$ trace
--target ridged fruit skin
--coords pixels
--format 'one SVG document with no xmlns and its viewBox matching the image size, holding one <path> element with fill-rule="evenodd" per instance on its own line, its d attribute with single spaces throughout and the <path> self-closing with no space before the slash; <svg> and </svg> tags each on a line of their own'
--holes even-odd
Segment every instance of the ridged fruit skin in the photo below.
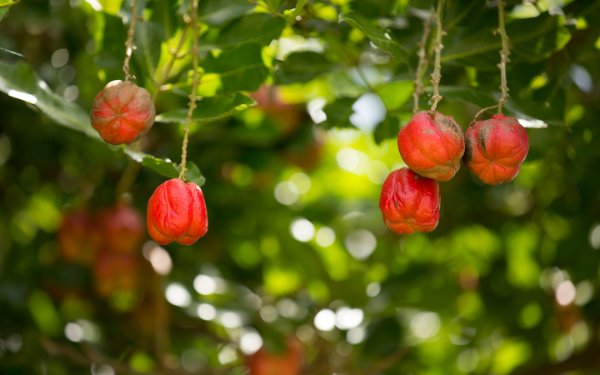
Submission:
<svg viewBox="0 0 600 375">
<path fill-rule="evenodd" d="M 155 115 L 155 108 L 151 97 L 148 91 L 128 81 L 111 81 L 95 97 L 90 114 L 91 124 L 98 132 L 104 141 L 114 145 L 132 143 L 139 135 L 148 131 L 154 123 Z"/>
<path fill-rule="evenodd" d="M 103 239 L 105 250 L 117 253 L 133 253 L 140 250 L 144 235 L 144 223 L 143 218 L 138 210 L 124 203 L 119 204 L 106 208 L 99 213 L 99 226 L 103 235 Z"/>
<path fill-rule="evenodd" d="M 437 227 L 440 215 L 440 203 L 439 184 L 435 180 L 419 176 L 408 168 L 403 168 L 394 171 L 388 175 L 382 187 L 379 204 L 383 217 L 384 222 L 388 228 L 397 234 L 410 234 L 416 232 L 430 232 Z"/>
<path fill-rule="evenodd" d="M 159 244 L 164 245 L 174 242 L 184 245 L 191 245 L 206 234 L 208 227 L 208 219 L 206 206 L 203 193 L 199 186 L 192 182 L 186 183 L 180 179 L 175 178 L 167 181 L 158 186 L 148 201 L 147 212 L 147 229 L 152 239 Z"/>
<path fill-rule="evenodd" d="M 528 154 L 529 145 L 526 129 L 513 117 L 506 116 L 502 114 L 495 114 L 488 120 L 475 122 L 466 132 L 466 151 L 464 157 L 464 163 L 484 183 L 494 185 L 512 181 L 517 175 L 523 162 Z"/>
<path fill-rule="evenodd" d="M 264 347 L 249 357 L 248 366 L 250 370 L 249 375 L 298 375 L 300 372 L 302 361 L 302 350 L 299 342 L 295 339 L 288 339 L 287 341 L 286 352 L 278 354 L 269 353 Z"/>
<path fill-rule="evenodd" d="M 460 168 L 461 160 L 465 150 L 464 134 L 462 129 L 451 116 L 447 116 L 435 111 L 432 116 L 424 110 L 413 115 L 408 124 L 401 129 L 398 135 L 398 147 L 403 160 L 413 171 L 422 176 L 441 181 L 449 181 Z"/>
</svg>

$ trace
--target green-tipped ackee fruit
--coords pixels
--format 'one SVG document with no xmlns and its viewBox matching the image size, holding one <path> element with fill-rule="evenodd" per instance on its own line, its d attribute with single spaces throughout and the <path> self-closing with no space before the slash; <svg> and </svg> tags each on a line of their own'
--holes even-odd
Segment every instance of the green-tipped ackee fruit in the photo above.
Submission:
<svg viewBox="0 0 600 375">
<path fill-rule="evenodd" d="M 489 120 L 475 122 L 466 132 L 466 151 L 464 157 L 464 163 L 481 181 L 487 184 L 494 185 L 511 181 L 518 175 L 521 165 L 527 156 L 529 147 L 527 133 L 524 127 L 520 125 L 516 118 L 495 113 Z"/>
<path fill-rule="evenodd" d="M 147 212 L 147 229 L 152 239 L 161 245 L 165 245 L 174 242 L 184 245 L 191 245 L 206 234 L 208 230 L 208 219 L 206 205 L 201 188 L 193 182 L 186 183 L 180 179 L 175 178 L 167 181 L 158 186 L 148 201 Z"/>
<path fill-rule="evenodd" d="M 128 81 L 111 81 L 95 97 L 90 114 L 91 124 L 105 142 L 116 145 L 130 143 L 137 139 L 140 135 L 148 131 L 154 123 L 155 115 L 155 108 L 151 97 L 148 91 Z"/>
<path fill-rule="evenodd" d="M 388 228 L 397 234 L 410 234 L 416 232 L 430 232 L 437 227 L 440 215 L 440 202 L 439 185 L 435 180 L 420 176 L 407 168 L 403 168 L 393 171 L 384 182 L 381 193 L 379 206 L 385 223 Z"/>
<path fill-rule="evenodd" d="M 402 158 L 409 168 L 418 174 L 439 181 L 449 181 L 459 169 L 465 148 L 464 137 L 462 129 L 451 116 L 446 116 L 438 112 L 432 114 L 422 111 L 413 115 L 407 125 L 401 129 L 398 135 L 398 147 Z"/>
</svg>

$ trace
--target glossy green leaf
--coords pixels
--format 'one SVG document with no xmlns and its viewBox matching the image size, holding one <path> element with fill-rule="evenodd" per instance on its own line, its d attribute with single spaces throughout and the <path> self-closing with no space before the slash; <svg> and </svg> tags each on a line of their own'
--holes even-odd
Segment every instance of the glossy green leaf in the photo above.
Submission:
<svg viewBox="0 0 600 375">
<path fill-rule="evenodd" d="M 250 11 L 254 6 L 245 0 L 209 0 L 199 2 L 200 12 L 200 20 L 212 26 L 220 26 L 233 19 L 241 16 Z"/>
<path fill-rule="evenodd" d="M 7 8 L 18 3 L 21 0 L 0 0 L 0 8 Z"/>
<path fill-rule="evenodd" d="M 412 97 L 414 83 L 411 81 L 393 81 L 381 85 L 375 88 L 375 91 L 380 97 L 384 103 L 388 111 L 397 110 Z"/>
<path fill-rule="evenodd" d="M 286 84 L 298 82 L 302 83 L 307 82 L 320 75 L 326 73 L 331 70 L 334 66 L 323 54 L 310 51 L 294 52 L 287 57 L 286 60 L 278 64 L 274 77 L 276 82 L 282 84 Z"/>
<path fill-rule="evenodd" d="M 352 107 L 356 100 L 355 98 L 345 97 L 339 99 L 332 103 L 325 106 L 324 111 L 327 116 L 327 120 L 320 125 L 327 129 L 336 128 L 353 127 L 349 120 L 350 115 L 354 112 Z"/>
<path fill-rule="evenodd" d="M 199 124 L 203 124 L 223 119 L 239 112 L 255 104 L 254 100 L 244 95 L 238 93 L 230 96 L 220 96 L 205 98 L 197 102 L 197 107 L 193 114 L 193 122 Z M 156 122 L 171 123 L 181 123 L 185 120 L 187 113 L 187 109 L 182 108 L 159 114 L 156 118 Z"/>
<path fill-rule="evenodd" d="M 170 179 L 179 177 L 181 169 L 179 164 L 174 163 L 168 159 L 163 159 L 126 149 L 126 154 L 133 160 L 152 170 L 158 174 Z M 186 162 L 186 169 L 185 180 L 196 183 L 200 187 L 204 185 L 205 179 L 197 166 L 192 162 Z"/>
<path fill-rule="evenodd" d="M 285 26 L 286 22 L 284 18 L 263 13 L 255 13 L 240 18 L 234 19 L 228 26 L 224 28 L 214 40 L 206 40 L 201 43 L 201 48 L 207 49 L 216 48 L 231 48 L 248 43 L 257 43 L 261 45 L 268 45 L 273 40 L 279 37 Z"/>
<path fill-rule="evenodd" d="M 352 12 L 342 14 L 341 20 L 362 31 L 373 44 L 384 51 L 388 52 L 396 61 L 408 65 L 409 58 L 407 52 L 397 42 L 392 39 L 390 35 L 367 19 L 360 15 Z"/>
<path fill-rule="evenodd" d="M 231 50 L 227 50 L 215 57 L 211 55 L 205 59 L 203 66 L 207 72 L 213 73 L 217 73 L 222 86 L 222 92 L 227 93 L 231 93 L 237 91 L 256 91 L 267 77 L 269 72 L 263 62 L 262 55 L 262 47 L 258 44 L 251 43 L 242 45 L 239 47 Z M 204 78 L 202 84 L 211 84 L 206 81 L 210 78 Z"/>
<path fill-rule="evenodd" d="M 90 126 L 89 119 L 89 114 L 75 104 L 67 101 L 50 90 L 46 83 L 40 80 L 30 67 L 30 66 L 22 62 L 11 64 L 0 62 L 0 90 L 12 97 L 30 104 L 36 107 L 42 112 L 53 120 L 62 125 L 81 132 L 93 138 L 100 138 L 94 129 Z"/>
</svg>

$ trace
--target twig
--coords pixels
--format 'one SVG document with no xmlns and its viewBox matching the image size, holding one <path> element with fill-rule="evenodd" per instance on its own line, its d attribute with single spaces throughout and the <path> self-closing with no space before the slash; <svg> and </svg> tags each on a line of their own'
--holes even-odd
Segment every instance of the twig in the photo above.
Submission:
<svg viewBox="0 0 600 375">
<path fill-rule="evenodd" d="M 441 79 L 441 52 L 443 48 L 442 39 L 443 32 L 442 21 L 442 9 L 444 4 L 444 0 L 438 0 L 435 16 L 436 24 L 436 29 L 434 53 L 434 70 L 431 75 L 431 81 L 433 88 L 433 95 L 431 99 L 431 104 L 430 113 L 434 113 L 440 100 L 441 102 L 442 97 L 439 92 L 439 86 Z"/>
<path fill-rule="evenodd" d="M 132 0 L 132 4 L 129 29 L 128 30 L 126 44 L 125 42 L 126 50 L 125 57 L 123 65 L 123 71 L 125 75 L 125 80 L 129 82 L 132 78 L 135 79 L 135 77 L 130 74 L 130 62 L 133 52 L 135 48 L 133 40 L 134 40 L 135 29 L 137 18 L 138 0 Z"/>
<path fill-rule="evenodd" d="M 507 101 L 509 89 L 508 87 L 506 73 L 506 67 L 509 60 L 510 51 L 509 46 L 509 39 L 505 27 L 505 4 L 504 0 L 499 0 L 498 7 L 498 18 L 499 26 L 498 31 L 500 35 L 501 39 L 500 62 L 498 66 L 500 70 L 501 82 L 500 87 L 501 93 L 501 97 L 498 104 L 498 113 L 502 113 L 503 106 Z"/>
<path fill-rule="evenodd" d="M 197 90 L 199 83 L 199 57 L 198 38 L 199 28 L 197 16 L 198 10 L 198 0 L 193 0 L 191 4 L 191 13 L 184 17 L 185 21 L 190 23 L 192 30 L 192 36 L 193 42 L 191 50 L 193 66 L 192 79 L 192 88 L 189 97 L 189 101 L 188 110 L 184 126 L 184 136 L 182 144 L 180 171 L 179 178 L 183 179 L 186 173 L 187 150 L 189 135 L 189 130 L 192 119 L 193 113 L 196 107 L 196 102 Z"/>
<path fill-rule="evenodd" d="M 423 33 L 421 39 L 419 43 L 418 58 L 419 58 L 417 67 L 415 80 L 414 84 L 413 101 L 414 101 L 413 108 L 413 113 L 416 113 L 419 109 L 419 99 L 424 91 L 424 87 L 422 79 L 428 65 L 428 61 L 427 57 L 426 48 L 427 41 L 431 30 L 430 24 L 433 13 L 433 8 L 428 18 L 423 21 Z"/>
<path fill-rule="evenodd" d="M 168 78 L 171 71 L 175 62 L 176 61 L 181 58 L 180 52 L 184 45 L 186 40 L 190 25 L 186 24 L 182 32 L 178 42 L 175 48 L 169 51 L 171 55 L 170 59 L 165 66 L 159 79 L 155 84 L 156 90 L 153 96 L 153 99 L 156 99 L 156 97 L 160 91 L 160 88 Z"/>
</svg>

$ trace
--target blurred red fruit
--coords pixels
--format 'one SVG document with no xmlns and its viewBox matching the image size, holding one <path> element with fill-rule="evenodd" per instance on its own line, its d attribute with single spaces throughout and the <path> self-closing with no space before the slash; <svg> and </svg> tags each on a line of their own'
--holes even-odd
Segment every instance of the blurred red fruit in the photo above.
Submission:
<svg viewBox="0 0 600 375">
<path fill-rule="evenodd" d="M 513 117 L 509 117 L 502 114 L 495 114 L 488 120 L 475 122 L 466 132 L 466 150 L 464 158 L 465 165 L 486 184 L 494 185 L 512 181 L 518 174 L 521 166 L 527 155 L 529 146 L 527 133 L 524 127 Z"/>
<path fill-rule="evenodd" d="M 453 118 L 434 111 L 433 115 L 423 111 L 414 114 L 408 124 L 401 129 L 398 135 L 398 147 L 403 160 L 413 171 L 422 176 L 441 181 L 449 181 L 460 168 L 460 162 L 465 150 L 464 138 L 462 129 Z"/>
<path fill-rule="evenodd" d="M 249 357 L 248 366 L 249 364 L 250 375 L 297 375 L 300 373 L 302 358 L 302 349 L 298 340 L 292 338 L 287 340 L 287 347 L 285 352 L 279 354 L 269 353 L 264 347 Z"/>
<path fill-rule="evenodd" d="M 208 227 L 208 220 L 206 206 L 202 191 L 199 186 L 192 182 L 186 183 L 180 179 L 175 178 L 167 181 L 158 186 L 148 201 L 147 212 L 147 229 L 153 240 L 162 245 L 174 242 L 184 245 L 190 245 L 206 234 Z"/>
<path fill-rule="evenodd" d="M 150 129 L 154 122 L 155 116 L 155 108 L 150 94 L 144 89 L 139 87 L 133 83 L 128 81 L 111 81 L 97 95 L 94 100 L 91 111 L 91 124 L 98 132 L 104 141 L 111 144 L 127 144 L 133 142 L 139 135 L 144 133 Z"/>
<path fill-rule="evenodd" d="M 138 289 L 140 284 L 141 260 L 138 254 L 124 254 L 102 251 L 97 255 L 93 268 L 94 282 L 97 292 L 100 296 L 107 297 L 111 296 L 113 293 L 121 291 L 134 291 Z"/>
<path fill-rule="evenodd" d="M 82 209 L 65 214 L 57 235 L 57 240 L 61 256 L 66 260 L 88 265 L 91 264 L 100 246 L 101 236 L 91 214 Z"/>
<path fill-rule="evenodd" d="M 416 232 L 430 232 L 437 227 L 440 214 L 440 203 L 439 184 L 434 180 L 419 176 L 407 167 L 391 172 L 383 183 L 379 204 L 386 226 L 397 234 L 410 234 Z"/>
<path fill-rule="evenodd" d="M 144 226 L 143 219 L 138 210 L 128 205 L 120 203 L 112 207 L 107 208 L 100 212 L 98 219 L 98 224 L 103 236 L 103 245 L 106 251 L 121 253 L 132 253 L 141 250 L 141 246 L 144 234 Z"/>
</svg>

